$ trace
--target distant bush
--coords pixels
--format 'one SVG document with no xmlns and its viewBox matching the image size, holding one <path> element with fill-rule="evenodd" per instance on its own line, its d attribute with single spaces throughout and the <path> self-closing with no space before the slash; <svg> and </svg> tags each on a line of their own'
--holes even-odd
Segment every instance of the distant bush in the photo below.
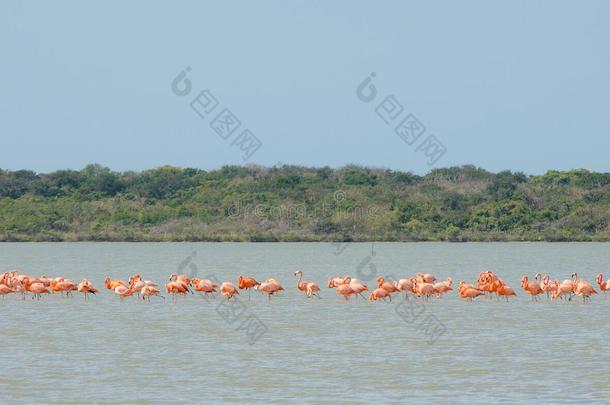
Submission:
<svg viewBox="0 0 610 405">
<path fill-rule="evenodd" d="M 520 172 L 505 171 L 493 173 L 471 165 L 434 169 L 423 177 L 407 172 L 369 168 L 352 165 L 337 169 L 285 165 L 269 168 L 255 165 L 223 167 L 213 171 L 165 166 L 141 172 L 116 172 L 94 163 L 81 170 L 62 170 L 45 174 L 24 170 L 14 171 L 0 170 L 0 240 L 140 240 L 215 241 L 440 240 L 455 241 L 478 240 L 610 240 L 610 173 L 597 173 L 582 169 L 566 171 L 550 171 L 540 176 L 528 176 Z"/>
</svg>

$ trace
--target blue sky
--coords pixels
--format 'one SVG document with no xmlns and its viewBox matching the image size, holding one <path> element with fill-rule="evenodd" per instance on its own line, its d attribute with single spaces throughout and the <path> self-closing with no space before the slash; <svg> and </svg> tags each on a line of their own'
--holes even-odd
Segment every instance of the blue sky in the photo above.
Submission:
<svg viewBox="0 0 610 405">
<path fill-rule="evenodd" d="M 404 142 L 375 112 L 376 106 L 390 94 L 427 128 L 420 141 L 432 133 L 447 149 L 434 167 L 473 164 L 495 171 L 510 169 L 535 174 L 551 169 L 585 168 L 610 172 L 610 115 L 607 110 L 610 103 L 610 2 L 604 1 L 312 1 L 229 1 L 205 2 L 103 1 L 3 1 L 0 5 L 0 168 L 8 169 L 27 168 L 43 172 L 66 168 L 77 169 L 95 161 L 116 170 L 140 170 L 166 164 L 207 169 L 245 162 L 233 136 L 224 141 L 209 125 L 213 117 L 199 118 L 189 104 L 205 88 L 220 102 L 217 111 L 228 107 L 242 123 L 234 136 L 247 127 L 263 144 L 248 161 L 270 166 L 279 162 L 317 166 L 340 166 L 351 163 L 424 173 L 430 169 L 426 155 Z M 373 71 L 378 95 L 372 103 L 364 103 L 356 95 L 356 87 Z M 171 82 L 188 65 L 193 92 L 181 98 L 172 92 Z"/>
</svg>

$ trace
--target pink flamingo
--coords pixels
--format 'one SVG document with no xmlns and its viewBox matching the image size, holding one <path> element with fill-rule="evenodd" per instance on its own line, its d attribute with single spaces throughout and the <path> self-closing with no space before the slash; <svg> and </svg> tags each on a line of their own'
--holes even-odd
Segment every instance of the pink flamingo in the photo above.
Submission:
<svg viewBox="0 0 610 405">
<path fill-rule="evenodd" d="M 221 285 L 220 289 L 221 295 L 226 296 L 228 301 L 229 300 L 235 295 L 240 295 L 238 291 L 235 287 L 231 282 L 223 282 Z"/>
<path fill-rule="evenodd" d="M 219 285 L 208 279 L 199 279 L 195 278 L 190 281 L 196 291 L 203 292 L 207 299 L 208 294 L 214 295 L 217 291 L 219 287 Z"/>
<path fill-rule="evenodd" d="M 452 283 L 452 279 L 453 278 L 449 277 L 444 281 L 436 283 L 433 285 L 435 292 L 439 295 L 445 293 L 449 291 L 452 291 L 452 286 L 451 288 Z"/>
<path fill-rule="evenodd" d="M 284 290 L 284 289 L 279 282 L 272 278 L 271 278 L 257 286 L 257 289 L 262 292 L 268 294 L 268 299 L 270 300 L 272 295 Z"/>
<path fill-rule="evenodd" d="M 85 278 L 78 284 L 77 289 L 80 292 L 84 294 L 85 300 L 88 300 L 88 294 L 90 293 L 95 295 L 98 291 L 98 290 L 93 287 L 88 279 Z"/>
<path fill-rule="evenodd" d="M 130 289 L 123 285 L 119 285 L 114 288 L 114 293 L 118 295 L 120 297 L 121 301 L 126 297 L 130 296 L 133 294 L 133 290 Z"/>
<path fill-rule="evenodd" d="M 381 288 L 377 288 L 370 294 L 369 299 L 371 301 L 376 301 L 380 299 L 384 299 L 384 301 L 388 298 L 389 298 L 391 302 L 391 295 L 388 291 L 387 289 Z"/>
<path fill-rule="evenodd" d="M 404 291 L 405 295 L 405 299 L 408 299 L 408 293 L 410 292 L 414 294 L 415 294 L 414 286 L 415 284 L 415 279 L 401 279 L 395 282 L 394 283 L 395 287 L 400 291 Z"/>
<path fill-rule="evenodd" d="M 349 283 L 347 284 L 341 284 L 336 287 L 336 290 L 337 294 L 341 295 L 347 301 L 351 295 L 355 294 L 355 292 L 352 288 Z"/>
<path fill-rule="evenodd" d="M 307 298 L 312 298 L 313 295 L 316 295 L 319 299 L 320 297 L 319 293 L 320 289 L 316 283 L 307 281 L 302 281 L 303 272 L 302 270 L 298 270 L 293 274 L 298 277 L 297 282 L 297 289 L 306 293 Z"/>
<path fill-rule="evenodd" d="M 160 295 L 160 290 L 157 288 L 150 285 L 145 285 L 140 291 L 142 295 L 142 300 L 148 299 L 149 302 L 150 300 L 150 296 L 158 296 L 164 300 L 165 300 L 165 297 Z"/>
<path fill-rule="evenodd" d="M 369 289 L 367 285 L 363 284 L 360 280 L 356 279 L 352 279 L 348 276 L 349 281 L 349 285 L 353 292 L 353 294 L 357 294 L 363 298 L 366 299 L 362 294 L 364 291 L 368 291 Z"/>
</svg>

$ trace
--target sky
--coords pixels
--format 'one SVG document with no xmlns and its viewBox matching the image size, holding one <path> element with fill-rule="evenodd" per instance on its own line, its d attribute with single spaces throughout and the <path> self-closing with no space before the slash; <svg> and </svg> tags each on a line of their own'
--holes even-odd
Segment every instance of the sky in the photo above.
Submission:
<svg viewBox="0 0 610 405">
<path fill-rule="evenodd" d="M 141 170 L 166 165 L 212 169 L 228 164 L 289 164 L 338 167 L 349 164 L 425 173 L 432 168 L 471 164 L 493 171 L 508 169 L 533 174 L 578 168 L 610 172 L 610 43 L 610 1 L 517 1 L 443 1 L 271 0 L 249 1 L 21 1 L 3 0 L 0 4 L 0 169 L 46 172 L 98 163 L 118 171 Z M 418 122 L 400 137 L 395 130 Z M 190 87 L 179 75 L 184 71 Z"/>
</svg>

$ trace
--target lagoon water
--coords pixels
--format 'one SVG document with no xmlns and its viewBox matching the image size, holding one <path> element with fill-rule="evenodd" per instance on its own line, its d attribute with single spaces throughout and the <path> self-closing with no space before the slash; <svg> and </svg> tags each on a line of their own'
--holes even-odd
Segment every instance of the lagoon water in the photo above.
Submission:
<svg viewBox="0 0 610 405">
<path fill-rule="evenodd" d="M 591 282 L 598 272 L 610 273 L 610 244 L 604 243 L 374 243 L 233 243 L 0 243 L 0 270 L 16 267 L 29 274 L 67 277 L 77 282 L 87 276 L 102 292 L 85 303 L 81 295 L 68 300 L 56 294 L 39 301 L 10 296 L 1 301 L 1 338 L 0 397 L 3 403 L 136 403 L 238 401 L 274 403 L 403 402 L 465 403 L 524 402 L 560 403 L 610 400 L 610 301 L 601 294 L 585 305 L 577 298 L 570 302 L 534 302 L 518 288 L 521 274 L 550 273 L 553 278 L 568 279 L 573 270 Z M 396 296 L 392 303 L 373 303 L 360 299 L 344 302 L 325 286 L 328 277 L 349 274 L 371 284 L 376 273 L 404 277 L 420 271 L 473 282 L 480 270 L 492 267 L 520 294 L 509 303 L 484 298 L 471 303 L 461 301 L 454 292 L 427 304 L 406 303 Z M 218 299 L 207 301 L 200 296 L 144 302 L 133 297 L 122 302 L 103 286 L 104 275 L 126 279 L 135 272 L 162 285 L 173 271 L 235 282 L 238 273 L 264 279 L 273 277 L 285 285 L 287 291 L 270 301 L 255 291 L 250 302 L 247 293 L 229 308 Z M 318 282 L 322 288 L 322 300 L 308 300 L 295 289 L 294 269 L 304 268 L 305 279 Z"/>
</svg>

